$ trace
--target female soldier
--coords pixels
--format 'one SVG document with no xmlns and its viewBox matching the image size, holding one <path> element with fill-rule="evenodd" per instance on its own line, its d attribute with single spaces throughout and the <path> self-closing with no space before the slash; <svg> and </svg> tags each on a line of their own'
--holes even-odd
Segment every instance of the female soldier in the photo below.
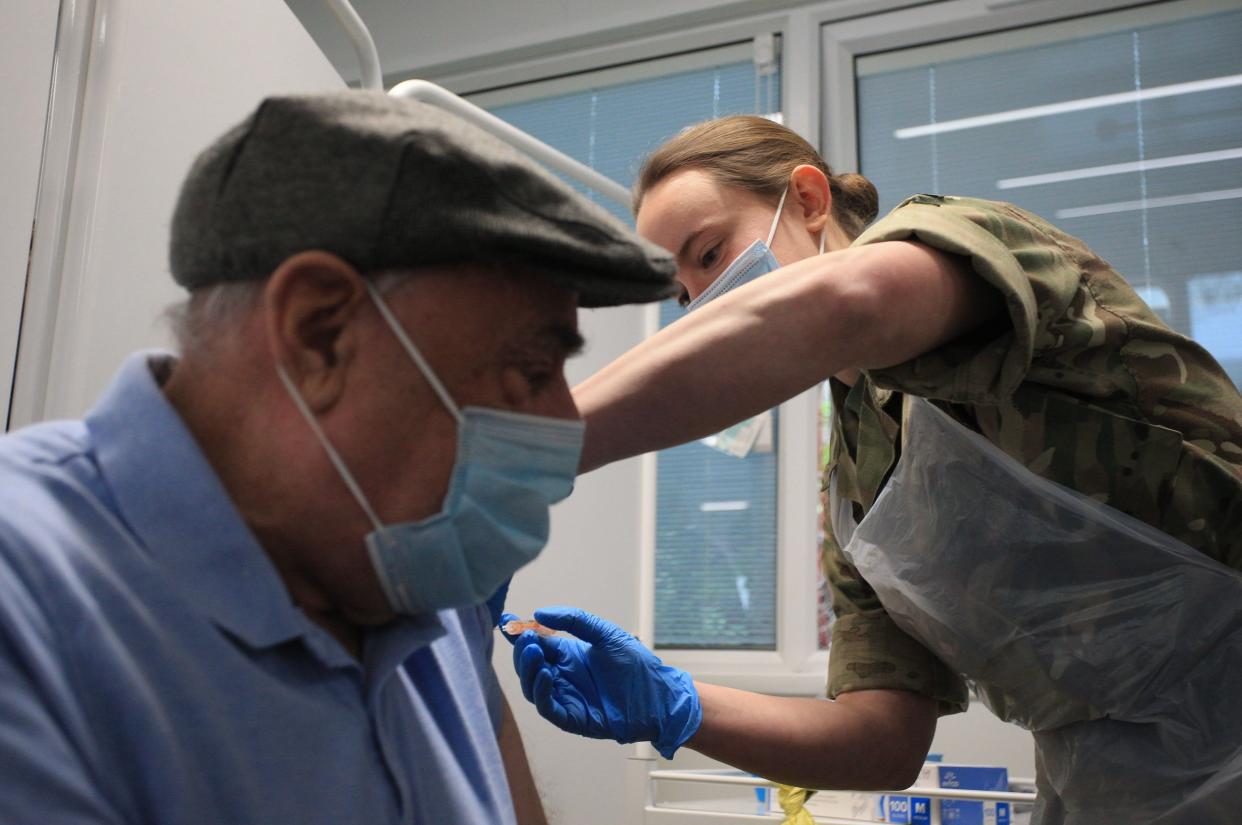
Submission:
<svg viewBox="0 0 1242 825">
<path fill-rule="evenodd" d="M 1242 580 L 1231 568 L 1242 568 L 1242 399 L 1219 365 L 1198 344 L 1166 327 L 1114 270 L 1073 237 L 1008 203 L 918 194 L 863 232 L 876 213 L 876 191 L 859 175 L 834 175 L 810 145 L 786 128 L 757 117 L 730 117 L 687 130 L 656 151 L 643 166 L 634 197 L 639 233 L 675 252 L 687 315 L 617 360 L 574 390 L 588 429 L 582 470 L 711 434 L 830 379 L 834 434 L 825 475 L 833 520 L 822 558 L 837 618 L 830 654 L 828 701 L 765 696 L 701 683 L 666 665 L 618 627 L 572 607 L 538 611 L 535 618 L 579 638 L 519 636 L 514 657 L 525 692 L 547 719 L 572 732 L 622 741 L 651 740 L 667 757 L 682 744 L 757 774 L 808 787 L 903 788 L 914 780 L 941 715 L 966 708 L 968 678 L 994 713 L 1035 731 L 1040 793 L 1037 822 L 1199 821 L 1242 792 L 1242 714 L 1234 697 L 1242 686 Z"/>
</svg>

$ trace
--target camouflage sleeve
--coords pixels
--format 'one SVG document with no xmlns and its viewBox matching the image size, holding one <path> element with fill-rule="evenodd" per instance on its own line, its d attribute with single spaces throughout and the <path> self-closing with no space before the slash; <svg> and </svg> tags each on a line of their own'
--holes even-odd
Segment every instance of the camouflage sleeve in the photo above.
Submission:
<svg viewBox="0 0 1242 825">
<path fill-rule="evenodd" d="M 1081 285 L 1081 271 L 1069 254 L 1034 218 L 1004 203 L 965 198 L 919 195 L 905 201 L 856 240 L 855 245 L 897 240 L 914 240 L 970 260 L 975 272 L 1004 295 L 1009 322 L 971 334 L 902 364 L 868 373 L 878 386 L 920 396 L 967 404 L 994 404 L 1010 395 L 1025 378 L 1041 344 L 1055 339 L 1051 329 L 1071 305 Z"/>
<path fill-rule="evenodd" d="M 830 518 L 824 518 L 821 560 L 835 616 L 830 647 L 827 692 L 830 699 L 851 691 L 875 689 L 895 689 L 910 690 L 937 699 L 941 715 L 966 711 L 968 698 L 964 683 L 933 654 L 899 628 L 884 610 L 875 592 L 845 557 L 833 531 Z M 825 480 L 842 464 L 840 480 L 852 492 L 856 473 L 848 454 L 841 448 L 840 419 L 835 419 L 829 462 L 825 472 Z"/>
</svg>

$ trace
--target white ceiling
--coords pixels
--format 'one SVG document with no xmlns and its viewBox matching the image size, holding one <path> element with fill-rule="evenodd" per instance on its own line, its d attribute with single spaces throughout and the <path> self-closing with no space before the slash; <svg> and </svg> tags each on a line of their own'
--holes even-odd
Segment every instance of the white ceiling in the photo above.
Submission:
<svg viewBox="0 0 1242 825">
<path fill-rule="evenodd" d="M 373 34 L 386 76 L 415 74 L 429 78 L 589 47 L 806 4 L 814 0 L 628 0 L 619 3 L 600 0 L 353 0 L 356 8 Z M 357 61 L 348 38 L 322 0 L 285 0 L 345 78 L 352 81 L 358 78 Z"/>
</svg>

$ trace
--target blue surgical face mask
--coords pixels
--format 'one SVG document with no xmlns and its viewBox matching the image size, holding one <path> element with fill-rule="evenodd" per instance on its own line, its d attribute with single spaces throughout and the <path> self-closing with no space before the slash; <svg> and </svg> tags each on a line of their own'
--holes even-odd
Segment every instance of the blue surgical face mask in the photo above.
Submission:
<svg viewBox="0 0 1242 825">
<path fill-rule="evenodd" d="M 576 476 L 584 434 L 584 422 L 475 407 L 459 409 L 375 289 L 367 287 L 381 315 L 437 395 L 457 421 L 458 437 L 453 469 L 441 512 L 421 521 L 384 525 L 284 370 L 279 364 L 277 370 L 287 390 L 323 445 L 332 463 L 375 528 L 365 537 L 370 557 L 391 607 L 397 614 L 410 615 L 483 603 L 497 588 L 543 549 L 549 534 L 549 506 L 569 496 Z"/>
<path fill-rule="evenodd" d="M 781 197 L 766 241 L 757 239 L 732 261 L 712 283 L 709 287 L 687 305 L 687 311 L 693 311 L 714 299 L 779 268 L 780 264 L 770 250 L 770 245 L 775 236 L 788 192 L 788 186 Z M 824 252 L 826 228 L 820 239 L 820 254 Z"/>
</svg>

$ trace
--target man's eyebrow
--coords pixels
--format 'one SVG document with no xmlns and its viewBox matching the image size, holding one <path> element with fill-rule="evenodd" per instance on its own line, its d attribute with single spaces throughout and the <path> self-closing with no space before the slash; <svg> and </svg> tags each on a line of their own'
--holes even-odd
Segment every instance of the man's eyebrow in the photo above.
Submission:
<svg viewBox="0 0 1242 825">
<path fill-rule="evenodd" d="M 554 324 L 547 330 L 556 338 L 560 351 L 567 358 L 580 354 L 585 345 L 585 340 L 575 325 L 567 324 Z"/>
<path fill-rule="evenodd" d="M 571 324 L 558 322 L 549 324 L 539 329 L 527 342 L 528 347 L 549 351 L 559 357 L 569 358 L 580 353 L 585 345 L 585 340 L 576 327 Z"/>
</svg>

